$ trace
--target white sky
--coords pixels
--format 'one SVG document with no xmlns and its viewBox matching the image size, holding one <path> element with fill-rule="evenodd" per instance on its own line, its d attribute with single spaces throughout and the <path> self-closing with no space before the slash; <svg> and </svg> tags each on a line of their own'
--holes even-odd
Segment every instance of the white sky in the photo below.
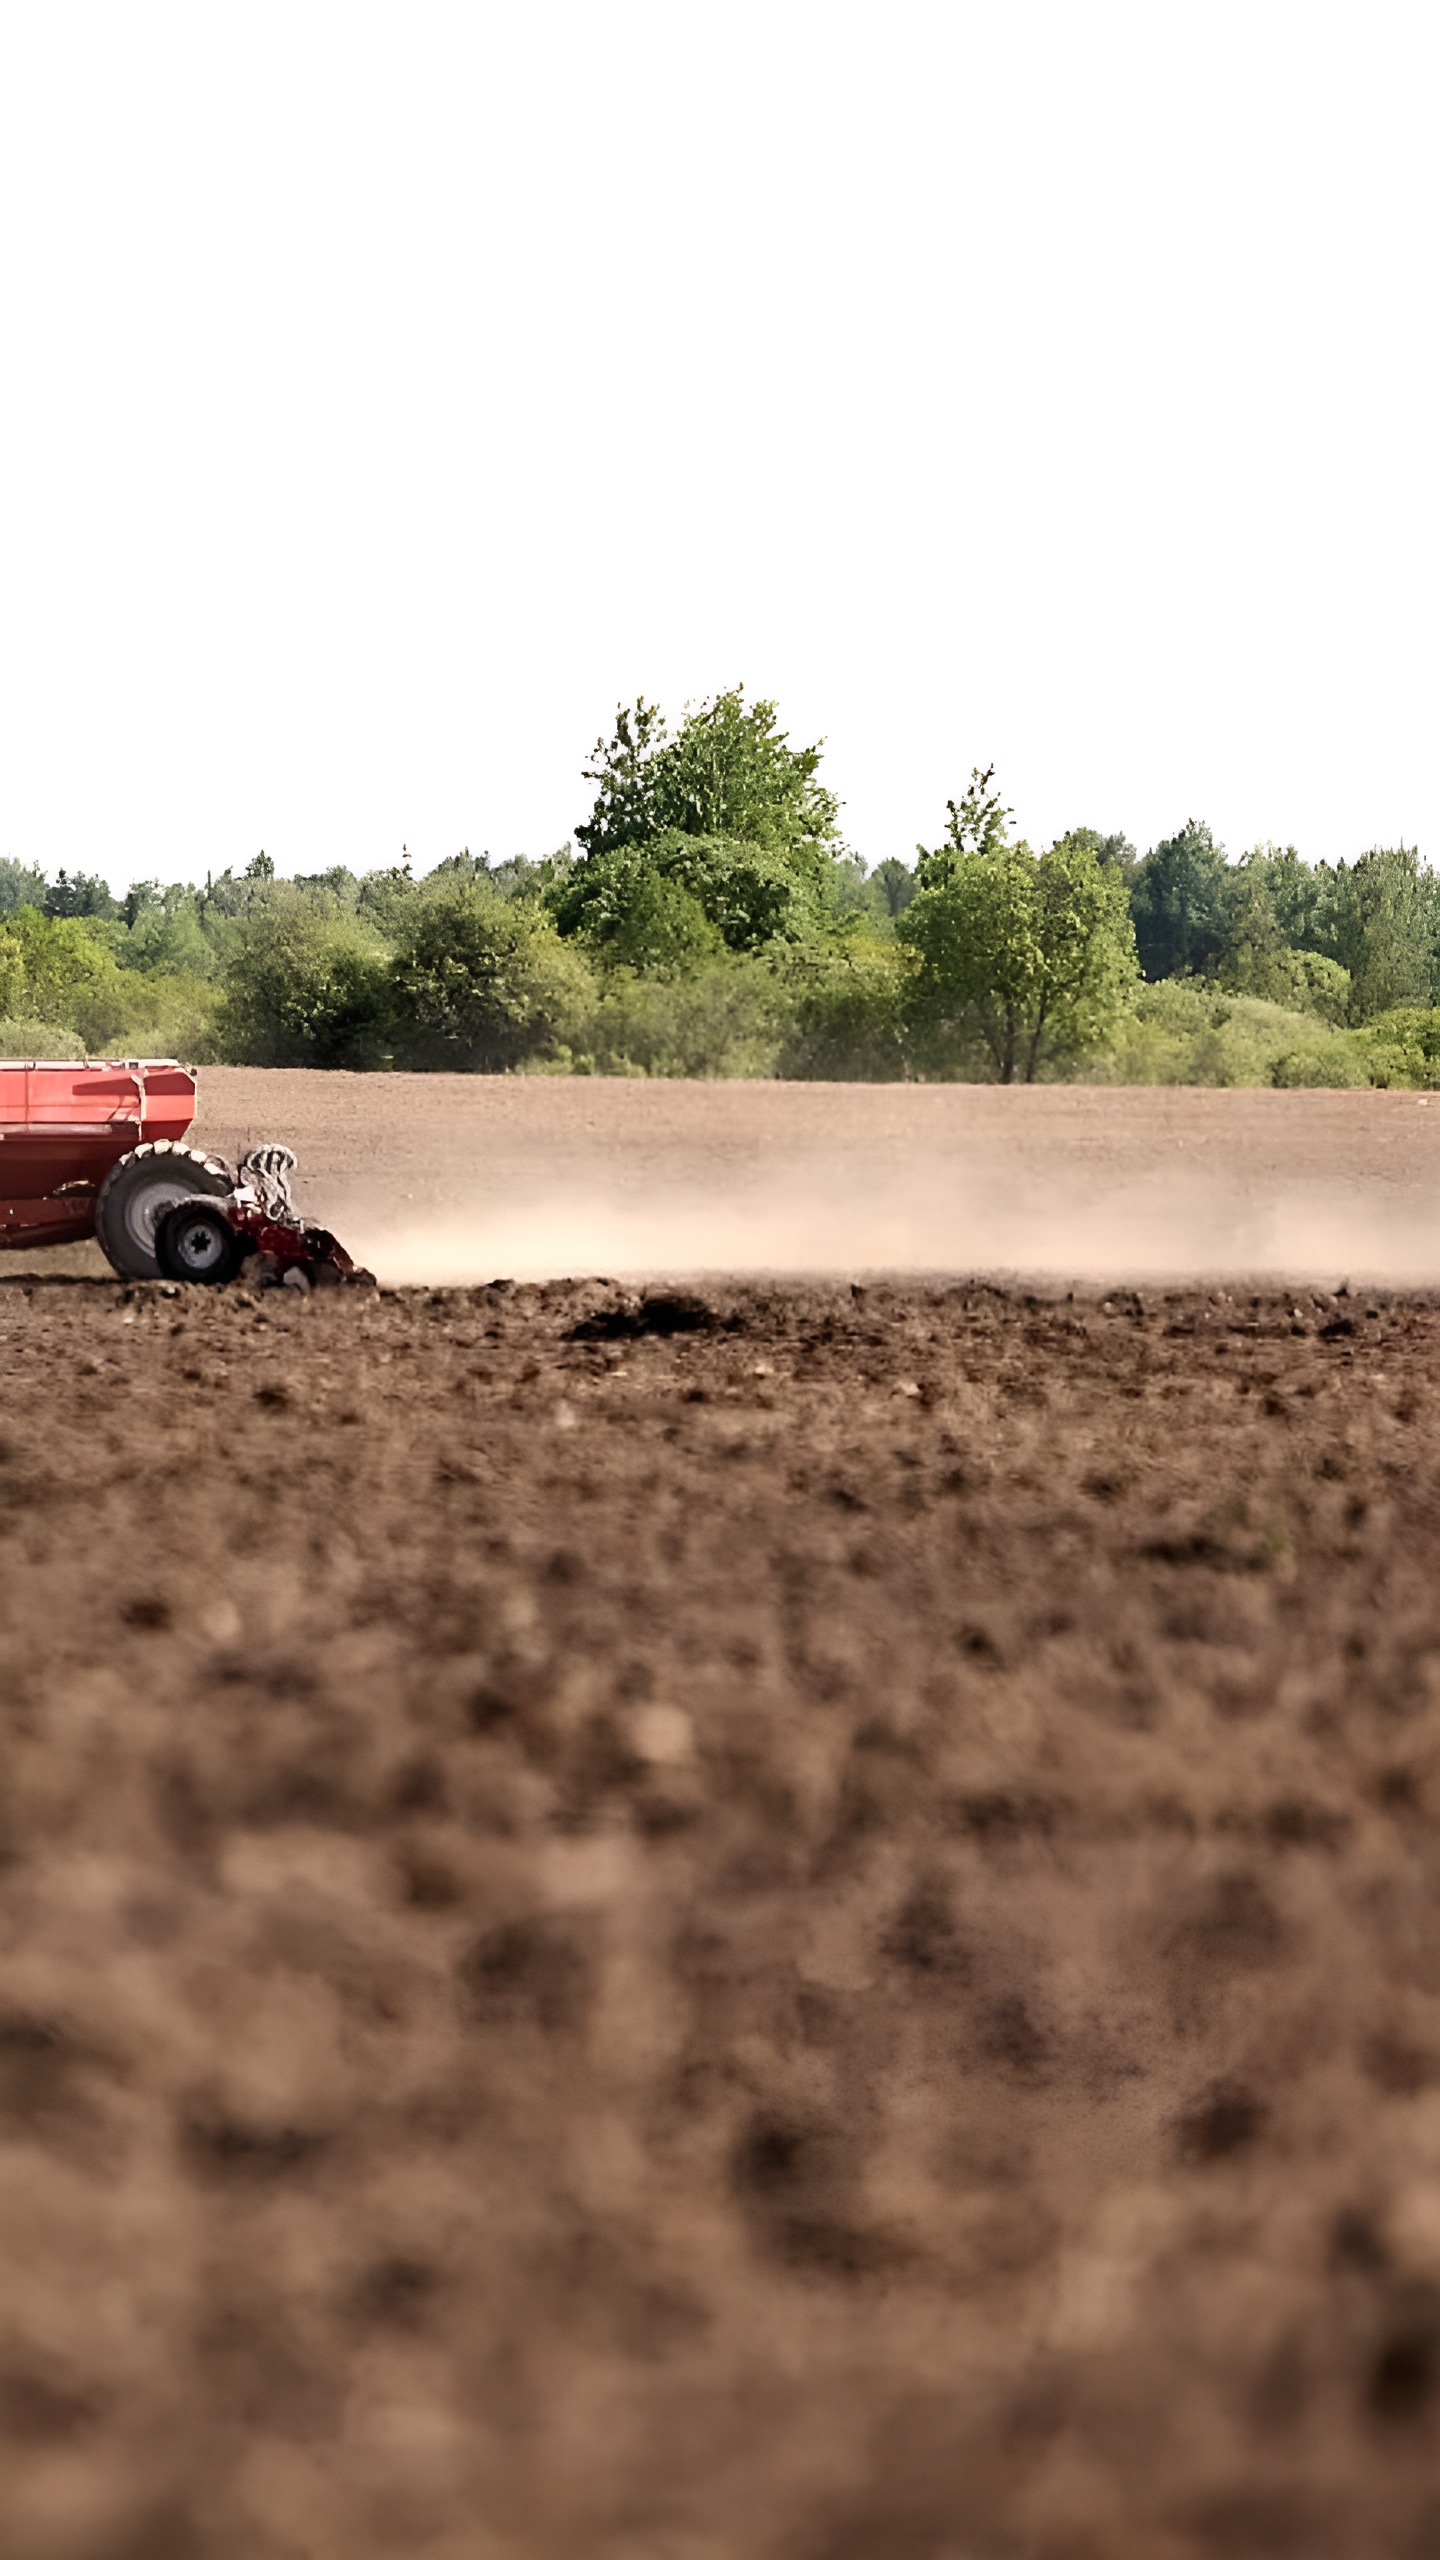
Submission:
<svg viewBox="0 0 1440 2560">
<path fill-rule="evenodd" d="M 737 679 L 775 697 L 796 740 L 822 735 L 850 839 L 870 862 L 936 837 L 972 763 L 990 761 L 1032 841 L 1085 821 L 1149 843 L 1197 814 L 1235 850 L 1268 836 L 1329 857 L 1403 837 L 1440 856 L 1436 754 L 1436 9 L 1402 0 L 891 0 L 863 9 L 810 0 L 528 0 L 246 0 L 0 0 L 0 850 L 33 862 L 173 879 L 269 850 L 281 870 L 554 849 L 588 806 L 579 767 L 622 696 L 679 705 Z"/>
</svg>

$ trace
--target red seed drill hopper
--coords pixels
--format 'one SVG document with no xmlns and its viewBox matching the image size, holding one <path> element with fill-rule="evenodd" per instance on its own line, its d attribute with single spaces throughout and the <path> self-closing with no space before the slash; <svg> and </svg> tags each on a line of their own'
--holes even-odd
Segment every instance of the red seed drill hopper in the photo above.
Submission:
<svg viewBox="0 0 1440 2560">
<path fill-rule="evenodd" d="M 194 1118 L 197 1086 L 194 1071 L 173 1061 L 59 1062 L 0 1060 L 0 1250 L 96 1239 L 122 1277 L 217 1283 L 233 1278 L 250 1257 L 259 1256 L 253 1276 L 262 1282 L 288 1280 L 303 1288 L 365 1279 L 329 1232 L 303 1222 L 291 1199 L 288 1179 L 296 1160 L 286 1147 L 254 1149 L 236 1168 L 185 1143 Z"/>
</svg>

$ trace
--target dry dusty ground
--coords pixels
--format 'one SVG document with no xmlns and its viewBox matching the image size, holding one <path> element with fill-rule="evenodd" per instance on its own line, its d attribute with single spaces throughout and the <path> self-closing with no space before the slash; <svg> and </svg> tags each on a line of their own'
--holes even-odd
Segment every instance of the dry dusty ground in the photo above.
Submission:
<svg viewBox="0 0 1440 2560">
<path fill-rule="evenodd" d="M 6 2560 L 1180 2560 L 1427 2560 L 1440 2549 L 1440 1312 L 1419 1300 L 1187 1293 L 1047 1303 L 972 1286 L 708 1285 L 698 1306 L 594 1285 L 293 1301 L 0 1279 L 0 1694 L 2 1698 L 0 2540 Z"/>
<path fill-rule="evenodd" d="M 1242 1273 L 1429 1286 L 1440 1279 L 1440 1100 L 1414 1094 L 628 1082 L 623 1080 L 323 1075 L 212 1068 L 202 1075 L 199 1133 L 228 1153 L 275 1134 L 299 1149 L 307 1198 L 383 1275 L 397 1281 L 470 1281 L 576 1273 L 963 1271 L 1147 1281 Z"/>
<path fill-rule="evenodd" d="M 301 1155 L 301 1200 L 390 1280 L 467 1282 L 576 1273 L 960 1271 L 1155 1283 L 1208 1274 L 1429 1286 L 1440 1281 L 1440 1096 L 1387 1093 L 654 1082 L 523 1077 L 384 1076 L 205 1068 L 195 1139 L 232 1157 L 262 1138 L 286 1139 Z M 70 1256 L 69 1269 L 102 1271 L 97 1247 Z"/>
</svg>

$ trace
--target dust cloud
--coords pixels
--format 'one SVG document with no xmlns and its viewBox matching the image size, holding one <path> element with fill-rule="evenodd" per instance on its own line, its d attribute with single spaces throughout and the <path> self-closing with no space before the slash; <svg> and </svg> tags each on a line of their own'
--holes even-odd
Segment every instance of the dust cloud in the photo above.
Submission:
<svg viewBox="0 0 1440 2560">
<path fill-rule="evenodd" d="M 195 1139 L 231 1160 L 262 1139 L 280 1136 L 300 1154 L 299 1200 L 389 1283 L 443 1284 L 575 1276 L 1006 1274 L 1050 1282 L 1178 1284 L 1193 1278 L 1423 1286 L 1440 1281 L 1440 1110 L 1416 1093 L 929 1085 L 888 1086 L 330 1073 L 217 1067 L 205 1070 Z"/>
<path fill-rule="evenodd" d="M 1292 1185 L 1267 1194 L 1224 1177 L 1144 1179 L 1111 1187 L 1078 1181 L 997 1182 L 989 1166 L 959 1179 L 951 1166 L 928 1178 L 915 1166 L 887 1182 L 857 1184 L 853 1168 L 816 1165 L 773 1180 L 701 1191 L 689 1185 L 513 1195 L 470 1210 L 447 1208 L 401 1220 L 390 1205 L 361 1196 L 346 1204 L 342 1233 L 385 1284 L 465 1285 L 501 1276 L 533 1281 L 600 1273 L 619 1278 L 963 1273 L 1057 1283 L 1156 1285 L 1206 1280 L 1425 1287 L 1440 1281 L 1440 1209 L 1357 1183 Z"/>
</svg>

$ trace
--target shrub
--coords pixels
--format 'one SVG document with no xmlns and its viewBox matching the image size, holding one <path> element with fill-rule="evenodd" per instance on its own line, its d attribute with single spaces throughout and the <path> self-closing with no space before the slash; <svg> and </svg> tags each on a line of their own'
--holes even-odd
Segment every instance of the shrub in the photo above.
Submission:
<svg viewBox="0 0 1440 2560">
<path fill-rule="evenodd" d="M 1337 1039 L 1327 1042 L 1313 1041 L 1279 1053 L 1271 1062 L 1270 1084 L 1278 1088 L 1360 1088 L 1372 1082 L 1365 1060 L 1353 1048 Z"/>
<path fill-rule="evenodd" d="M 387 973 L 385 950 L 363 926 L 337 909 L 328 910 L 284 883 L 270 884 L 228 933 L 215 1026 L 223 1056 L 242 1063 L 353 1068 L 381 1063 L 386 1055 Z"/>
<path fill-rule="evenodd" d="M 1314 1015 L 1293 1011 L 1254 997 L 1225 995 L 1201 979 L 1165 980 L 1140 986 L 1105 1051 L 1085 1071 L 1096 1082 L 1255 1087 L 1277 1082 L 1363 1085 L 1369 1080 L 1366 1060 L 1356 1034 L 1324 1030 Z"/>
<path fill-rule="evenodd" d="M 49 918 L 27 905 L 0 919 L 0 1012 L 8 1018 L 66 1027 L 92 1053 L 103 1051 L 124 1027 L 128 1010 L 127 992 L 113 957 L 79 918 Z"/>
<path fill-rule="evenodd" d="M 792 1020 L 780 1053 L 778 1072 L 784 1077 L 887 1081 L 904 1079 L 912 1070 L 907 1013 L 914 972 L 912 954 L 899 943 L 863 932 L 805 945 L 776 965 L 790 1001 Z"/>
<path fill-rule="evenodd" d="M 388 997 L 393 1054 L 401 1066 L 498 1072 L 556 1054 L 582 1030 L 591 1006 L 594 982 L 581 954 L 563 945 L 548 914 L 531 900 L 506 899 L 482 880 L 457 880 L 420 894 L 400 911 L 397 949 L 389 972 Z"/>
<path fill-rule="evenodd" d="M 1393 1009 L 1357 1034 L 1372 1083 L 1381 1086 L 1412 1086 L 1424 1088 L 1440 1086 L 1440 1009 L 1410 1007 Z"/>
<path fill-rule="evenodd" d="M 9 1016 L 0 1018 L 0 1059 L 76 1059 L 87 1055 L 85 1044 L 71 1027 Z"/>
<path fill-rule="evenodd" d="M 606 974 L 582 1035 L 582 1052 L 574 1062 L 590 1072 L 671 1077 L 752 1077 L 773 1075 L 790 1017 L 787 1000 L 773 973 L 757 960 L 726 955 L 703 970 L 678 979 L 645 977 L 620 968 Z"/>
</svg>

